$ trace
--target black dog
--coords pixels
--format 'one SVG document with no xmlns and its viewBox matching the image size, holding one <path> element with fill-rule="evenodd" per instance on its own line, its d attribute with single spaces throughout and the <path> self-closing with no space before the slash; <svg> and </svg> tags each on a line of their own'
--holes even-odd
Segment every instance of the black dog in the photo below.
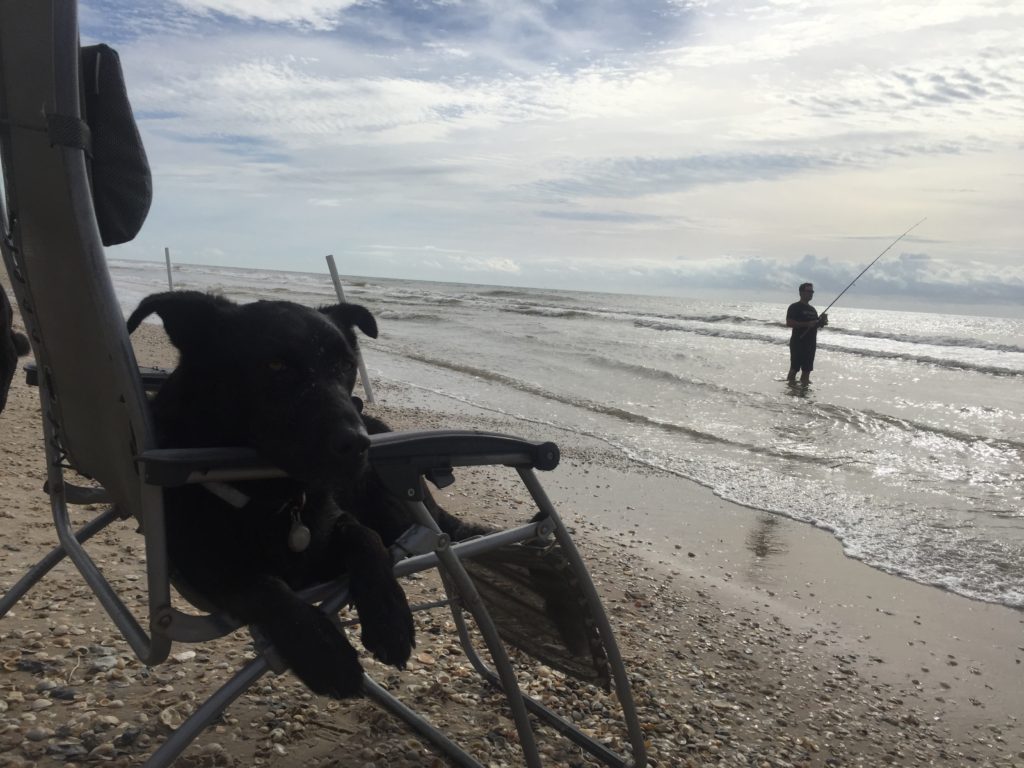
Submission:
<svg viewBox="0 0 1024 768">
<path fill-rule="evenodd" d="M 264 632 L 293 671 L 312 691 L 336 697 L 358 695 L 362 674 L 356 651 L 322 611 L 299 598 L 294 590 L 348 574 L 353 602 L 360 617 L 362 644 L 381 661 L 403 668 L 414 645 L 414 626 L 406 598 L 393 575 L 391 558 L 374 523 L 392 539 L 404 530 L 403 517 L 368 470 L 365 459 L 370 438 L 351 396 L 356 374 L 356 328 L 375 338 L 378 326 L 369 311 L 359 305 L 341 304 L 314 310 L 290 302 L 264 301 L 243 305 L 200 292 L 174 292 L 147 296 L 128 320 L 129 332 L 153 312 L 162 318 L 167 335 L 180 352 L 180 363 L 153 399 L 153 412 L 161 447 L 249 446 L 291 475 L 286 479 L 239 482 L 226 486 L 191 486 L 165 490 L 168 548 L 177 579 L 204 600 Z M 386 430 L 382 422 L 369 421 L 376 432 Z"/>
<path fill-rule="evenodd" d="M 2 286 L 0 286 L 0 412 L 4 411 L 11 382 L 17 367 L 17 361 L 19 357 L 29 354 L 30 346 L 28 338 L 23 334 L 13 330 L 13 309 Z"/>
<path fill-rule="evenodd" d="M 323 612 L 300 599 L 294 590 L 346 574 L 362 627 L 361 641 L 379 660 L 403 667 L 415 642 L 411 613 L 394 575 L 387 547 L 413 524 L 407 506 L 388 492 L 364 459 L 370 434 L 390 431 L 386 423 L 365 414 L 351 396 L 355 378 L 357 341 L 354 328 L 376 338 L 376 320 L 363 306 L 341 304 L 314 310 L 290 302 L 262 301 L 244 305 L 198 292 L 172 292 L 146 297 L 127 321 L 130 332 L 148 315 L 158 313 L 173 344 L 180 350 L 180 362 L 152 402 L 162 447 L 249 446 L 292 475 L 289 479 L 241 482 L 226 486 L 191 486 L 165 491 L 168 548 L 179 589 L 196 603 L 206 602 L 265 632 L 295 674 L 315 692 L 340 697 L 358 694 L 362 675 L 356 652 Z M 607 661 L 596 630 L 560 548 L 509 545 L 464 561 L 478 586 L 487 585 L 485 602 L 503 618 L 497 626 L 504 638 L 553 667 L 608 687 Z M 455 542 L 493 532 L 491 528 L 463 522 L 437 505 L 423 484 L 424 502 L 441 530 Z"/>
</svg>

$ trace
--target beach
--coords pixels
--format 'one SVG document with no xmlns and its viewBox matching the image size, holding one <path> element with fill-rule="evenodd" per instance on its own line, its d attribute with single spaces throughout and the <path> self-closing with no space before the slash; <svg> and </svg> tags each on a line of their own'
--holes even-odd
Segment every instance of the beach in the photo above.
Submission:
<svg viewBox="0 0 1024 768">
<path fill-rule="evenodd" d="M 386 380 L 377 383 L 371 411 L 399 429 L 451 427 L 496 430 L 560 443 L 562 464 L 541 478 L 556 507 L 574 532 L 608 609 L 632 679 L 653 765 L 821 766 L 928 765 L 1024 766 L 1024 613 L 890 575 L 847 557 L 835 537 L 804 523 L 730 503 L 703 486 L 627 458 L 603 441 L 504 414 L 431 409 L 422 392 Z M 150 670 L 139 664 L 75 572 L 64 562 L 1 621 L 0 766 L 139 765 L 185 714 L 252 653 L 245 631 L 200 647 L 175 646 L 168 662 Z M 361 767 L 444 765 L 428 747 L 364 701 L 334 702 L 311 695 L 288 673 L 263 678 L 187 751 L 179 765 Z M 486 765 L 518 765 L 512 727 L 497 698 L 480 684 L 457 649 L 450 618 L 436 610 L 419 619 L 417 651 L 404 674 L 367 661 L 370 673 L 426 708 Z M 4 588 L 52 542 L 43 478 L 37 394 L 18 375 L 0 422 L 0 514 L 3 518 Z M 436 497 L 448 509 L 470 520 L 500 514 L 529 515 L 523 490 L 500 478 L 472 473 Z M 141 541 L 127 522 L 99 535 L 92 548 L 108 577 L 141 601 Z M 536 674 L 528 684 L 565 704 L 588 727 L 614 741 L 620 737 L 595 692 L 556 676 Z M 133 336 L 140 364 L 173 366 L 174 354 L 158 326 L 145 325 Z M 595 765 L 552 735 L 541 740 L 549 765 Z M 425 577 L 412 583 L 415 594 L 436 595 L 437 583 Z"/>
</svg>

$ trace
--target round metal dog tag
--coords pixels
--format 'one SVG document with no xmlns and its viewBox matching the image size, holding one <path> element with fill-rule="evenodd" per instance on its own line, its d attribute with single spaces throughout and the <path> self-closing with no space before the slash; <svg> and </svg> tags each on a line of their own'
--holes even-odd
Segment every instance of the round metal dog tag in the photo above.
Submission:
<svg viewBox="0 0 1024 768">
<path fill-rule="evenodd" d="M 311 539 L 310 529 L 300 522 L 293 524 L 289 533 L 288 541 L 289 549 L 294 552 L 298 553 L 303 551 L 309 546 Z"/>
</svg>

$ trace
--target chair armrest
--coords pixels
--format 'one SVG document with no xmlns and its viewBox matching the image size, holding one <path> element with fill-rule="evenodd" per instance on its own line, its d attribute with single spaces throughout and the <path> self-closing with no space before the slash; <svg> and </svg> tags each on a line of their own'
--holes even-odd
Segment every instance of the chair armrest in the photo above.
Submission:
<svg viewBox="0 0 1024 768">
<path fill-rule="evenodd" d="M 144 389 L 148 392 L 157 391 L 170 374 L 170 371 L 164 369 L 152 367 L 140 367 L 138 370 Z M 29 362 L 24 367 L 27 385 L 34 387 L 39 385 L 39 376 L 38 367 L 35 362 Z"/>
<path fill-rule="evenodd" d="M 418 478 L 423 475 L 433 478 L 447 474 L 456 466 L 502 465 L 543 470 L 552 470 L 559 464 L 560 454 L 556 444 L 549 442 L 535 442 L 500 433 L 447 430 L 429 430 L 425 431 L 395 432 L 372 435 L 368 461 L 376 473 L 392 493 L 411 500 L 422 500 L 423 488 Z"/>
<path fill-rule="evenodd" d="M 383 433 L 372 435 L 369 456 L 370 463 L 376 466 L 388 463 L 413 463 L 424 469 L 449 466 L 466 466 L 496 464 L 516 466 L 528 465 L 536 469 L 551 470 L 558 466 L 560 456 L 558 446 L 551 442 L 536 442 L 501 433 L 461 430 L 421 430 Z"/>
<path fill-rule="evenodd" d="M 171 371 L 165 369 L 153 367 L 139 367 L 139 374 L 145 391 L 152 392 L 159 390 L 162 385 L 170 375 Z"/>
<path fill-rule="evenodd" d="M 135 457 L 145 482 L 151 485 L 172 487 L 195 483 L 273 478 L 287 476 L 284 471 L 263 459 L 252 449 L 240 447 L 216 447 L 212 448 L 180 448 L 147 450 Z"/>
<path fill-rule="evenodd" d="M 457 466 L 503 465 L 548 470 L 557 467 L 560 456 L 558 447 L 552 442 L 534 442 L 498 433 L 446 430 L 395 432 L 372 435 L 368 456 L 370 465 L 390 490 L 408 499 L 422 499 L 420 476 L 446 472 Z M 285 477 L 285 472 L 263 459 L 253 449 L 238 447 L 149 449 L 136 457 L 146 483 L 166 488 L 192 483 Z"/>
</svg>

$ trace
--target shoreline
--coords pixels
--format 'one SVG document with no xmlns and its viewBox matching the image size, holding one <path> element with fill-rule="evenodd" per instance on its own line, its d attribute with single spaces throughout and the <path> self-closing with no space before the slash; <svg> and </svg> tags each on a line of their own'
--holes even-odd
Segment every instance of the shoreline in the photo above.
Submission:
<svg viewBox="0 0 1024 768">
<path fill-rule="evenodd" d="M 595 440 L 567 441 L 542 425 L 423 402 L 424 394 L 385 381 L 373 383 L 381 403 L 367 408 L 399 428 L 461 427 L 497 430 L 560 443 L 562 465 L 539 478 L 575 537 L 604 601 L 624 654 L 655 766 L 723 765 L 816 766 L 937 765 L 1024 766 L 1024 611 L 975 601 L 876 570 L 846 556 L 834 536 L 809 525 L 725 502 L 694 482 L 637 467 Z M 0 766 L 138 765 L 175 723 L 250 653 L 247 633 L 199 646 L 176 645 L 168 662 L 149 671 L 139 664 L 66 562 L 43 580 L 1 625 Z M 265 677 L 198 740 L 178 765 L 352 767 L 438 765 L 431 750 L 364 701 L 336 703 L 310 695 L 290 674 Z M 367 664 L 374 675 L 425 704 L 487 764 L 516 765 L 514 744 L 492 734 L 508 732 L 501 709 L 467 672 L 468 664 L 449 647 L 443 614 L 418 623 L 418 648 L 408 672 Z M 37 396 L 18 375 L 0 422 L 0 511 L 3 516 L 4 586 L 52 540 L 44 496 Z M 466 487 L 460 482 L 436 494 L 440 504 L 469 519 L 494 506 L 519 511 L 525 490 L 472 477 Z M 128 589 L 137 581 L 142 548 L 128 526 L 96 538 L 97 557 L 111 577 Z M 144 325 L 133 337 L 141 365 L 173 365 L 175 354 L 158 326 Z M 593 765 L 591 761 L 552 745 L 547 765 Z M 425 578 L 411 586 L 429 595 L 437 586 Z M 71 691 L 70 699 L 50 695 L 53 690 Z"/>
</svg>

